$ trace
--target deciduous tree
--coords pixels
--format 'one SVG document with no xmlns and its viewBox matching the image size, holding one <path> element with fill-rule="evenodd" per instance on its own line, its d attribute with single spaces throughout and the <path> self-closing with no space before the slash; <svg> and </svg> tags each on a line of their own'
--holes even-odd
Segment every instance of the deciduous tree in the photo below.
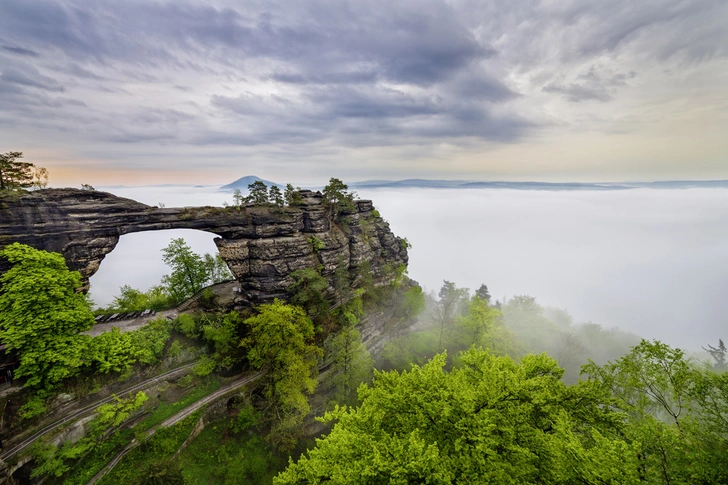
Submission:
<svg viewBox="0 0 728 485">
<path fill-rule="evenodd" d="M 544 356 L 526 356 L 519 365 L 507 357 L 496 357 L 482 350 L 471 350 L 460 357 L 462 365 L 450 372 L 445 371 L 446 356 L 442 353 L 422 367 L 415 366 L 410 372 L 375 373 L 373 385 L 358 389 L 362 404 L 356 408 L 339 408 L 324 415 L 323 422 L 335 422 L 332 430 L 325 438 L 317 440 L 316 446 L 273 480 L 275 485 L 336 483 L 340 484 L 407 483 L 449 484 L 592 483 L 637 483 L 636 448 L 619 438 L 618 432 L 620 415 L 608 408 L 609 401 L 600 387 L 589 383 L 568 387 L 560 381 L 561 371 L 554 360 Z"/>
<path fill-rule="evenodd" d="M 253 367 L 265 372 L 263 393 L 266 403 L 264 414 L 272 425 L 269 440 L 281 449 L 290 450 L 295 444 L 303 419 L 310 411 L 308 395 L 313 392 L 317 384 L 316 376 L 318 360 L 322 355 L 322 350 L 313 344 L 314 326 L 304 310 L 276 299 L 273 304 L 263 304 L 258 307 L 258 314 L 245 320 L 245 324 L 249 329 L 249 335 L 241 341 L 241 345 L 248 349 L 248 359 Z"/>
<path fill-rule="evenodd" d="M 85 362 L 89 338 L 79 334 L 91 328 L 95 320 L 84 295 L 76 291 L 82 285 L 80 273 L 69 270 L 64 259 L 60 254 L 38 250 L 15 242 L 0 251 L 0 257 L 7 259 L 12 265 L 11 269 L 0 276 L 0 340 L 9 350 L 19 353 L 20 365 L 16 372 L 17 377 L 26 379 L 26 386 L 48 390 L 52 389 L 62 380 L 77 374 Z"/>
</svg>

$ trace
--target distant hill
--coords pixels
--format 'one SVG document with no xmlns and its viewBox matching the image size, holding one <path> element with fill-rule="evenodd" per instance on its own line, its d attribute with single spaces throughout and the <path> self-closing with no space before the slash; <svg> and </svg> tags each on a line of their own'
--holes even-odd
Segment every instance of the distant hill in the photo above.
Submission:
<svg viewBox="0 0 728 485">
<path fill-rule="evenodd" d="M 269 187 L 275 185 L 282 189 L 284 188 L 284 185 L 262 179 L 256 176 L 245 176 L 229 184 L 220 187 L 220 190 L 233 191 L 236 189 L 244 190 L 248 190 L 248 185 L 249 185 L 257 181 L 262 181 L 265 185 Z"/>
<path fill-rule="evenodd" d="M 704 188 L 728 188 L 728 180 L 686 181 L 625 182 L 613 183 L 539 182 L 478 181 L 444 180 L 410 179 L 396 181 L 378 180 L 372 180 L 350 183 L 349 187 L 362 189 L 367 188 L 450 188 L 473 189 L 482 188 L 524 190 L 547 190 L 552 191 L 575 190 L 624 190 L 638 188 L 669 189 Z"/>
</svg>

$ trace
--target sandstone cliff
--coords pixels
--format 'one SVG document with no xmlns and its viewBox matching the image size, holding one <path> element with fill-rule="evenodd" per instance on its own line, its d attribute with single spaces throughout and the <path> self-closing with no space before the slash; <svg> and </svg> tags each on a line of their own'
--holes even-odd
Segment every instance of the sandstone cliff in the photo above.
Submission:
<svg viewBox="0 0 728 485">
<path fill-rule="evenodd" d="M 320 193 L 302 190 L 303 203 L 299 206 L 282 208 L 262 207 L 220 208 L 212 207 L 158 208 L 103 192 L 71 189 L 48 189 L 17 195 L 0 195 L 0 248 L 17 241 L 36 248 L 62 253 L 70 268 L 80 271 L 88 290 L 88 280 L 98 269 L 103 257 L 114 249 L 121 235 L 135 232 L 183 228 L 200 230 L 217 234 L 215 242 L 222 256 L 241 285 L 243 299 L 253 304 L 285 296 L 287 287 L 292 283 L 291 272 L 305 268 L 316 267 L 333 285 L 333 274 L 338 264 L 344 264 L 351 272 L 368 260 L 376 284 L 388 283 L 386 266 L 404 264 L 408 261 L 406 246 L 401 239 L 393 235 L 388 224 L 373 209 L 371 200 L 357 200 L 353 212 L 342 215 L 337 222 L 330 221 Z M 7 263 L 0 259 L 0 272 L 7 271 Z"/>
</svg>

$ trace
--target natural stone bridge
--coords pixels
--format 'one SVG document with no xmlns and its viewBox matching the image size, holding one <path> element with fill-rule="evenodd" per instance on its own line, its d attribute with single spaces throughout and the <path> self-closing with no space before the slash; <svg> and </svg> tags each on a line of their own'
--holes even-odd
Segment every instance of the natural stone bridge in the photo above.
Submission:
<svg viewBox="0 0 728 485">
<path fill-rule="evenodd" d="M 393 235 L 386 221 L 372 213 L 372 201 L 356 200 L 354 211 L 343 215 L 347 220 L 347 224 L 335 224 L 330 221 L 320 193 L 301 191 L 303 202 L 300 206 L 282 208 L 245 206 L 239 208 L 199 207 L 177 208 L 158 208 L 103 192 L 72 189 L 47 189 L 20 194 L 0 194 L 0 248 L 17 241 L 39 249 L 62 253 L 71 269 L 80 271 L 87 291 L 89 279 L 98 269 L 103 257 L 114 249 L 121 235 L 136 232 L 169 229 L 196 229 L 216 234 L 215 242 L 221 255 L 241 284 L 243 299 L 255 303 L 285 296 L 287 287 L 292 283 L 291 273 L 302 268 L 318 267 L 331 284 L 336 266 L 343 263 L 351 272 L 365 261 L 369 261 L 375 282 L 382 283 L 387 279 L 385 265 L 408 263 L 408 254 L 402 240 Z M 310 240 L 314 236 L 324 245 L 316 250 Z M 8 269 L 8 263 L 0 259 L 0 274 Z"/>
</svg>

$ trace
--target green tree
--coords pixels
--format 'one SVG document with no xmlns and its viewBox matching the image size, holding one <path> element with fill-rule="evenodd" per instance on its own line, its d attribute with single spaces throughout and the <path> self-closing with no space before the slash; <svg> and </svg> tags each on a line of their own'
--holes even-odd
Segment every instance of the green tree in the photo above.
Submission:
<svg viewBox="0 0 728 485">
<path fill-rule="evenodd" d="M 117 327 L 112 327 L 111 331 L 103 333 L 100 335 L 91 339 L 87 355 L 87 357 L 97 372 L 103 373 L 116 372 L 123 372 L 136 362 L 137 358 L 137 353 L 133 345 L 133 336 L 129 333 L 121 333 Z"/>
<path fill-rule="evenodd" d="M 268 189 L 264 182 L 260 181 L 256 181 L 248 185 L 249 193 L 246 199 L 247 202 L 250 202 L 257 206 L 265 205 L 269 203 Z"/>
<path fill-rule="evenodd" d="M 469 290 L 466 288 L 459 288 L 452 282 L 445 280 L 438 294 L 439 300 L 433 310 L 433 314 L 434 318 L 437 323 L 439 332 L 438 341 L 438 351 L 443 351 L 443 343 L 449 332 L 452 328 L 456 317 L 461 311 L 461 307 L 465 302 L 468 296 Z"/>
<path fill-rule="evenodd" d="M 708 344 L 708 348 L 703 347 L 703 349 L 711 355 L 715 362 L 714 366 L 717 371 L 726 370 L 727 368 L 726 360 L 727 350 L 725 345 L 721 338 L 719 340 L 718 347 L 714 347 Z"/>
<path fill-rule="evenodd" d="M 356 402 L 356 389 L 360 383 L 370 380 L 373 368 L 373 361 L 368 350 L 362 342 L 361 335 L 354 325 L 349 324 L 344 326 L 337 334 L 331 336 L 326 346 L 332 364 L 333 384 L 336 390 L 334 398 L 339 404 L 352 404 Z"/>
<path fill-rule="evenodd" d="M 269 190 L 269 199 L 272 204 L 279 208 L 283 207 L 285 203 L 283 194 L 278 186 L 272 185 Z"/>
<path fill-rule="evenodd" d="M 649 483 L 680 484 L 705 483 L 727 483 L 728 471 L 725 467 L 725 457 L 728 450 L 728 378 L 709 370 L 701 370 L 685 358 L 683 351 L 659 342 L 643 340 L 626 355 L 601 367 L 591 362 L 583 367 L 583 372 L 612 392 L 615 405 L 629 417 L 629 425 L 624 429 L 627 440 L 640 445 L 639 466 L 643 479 Z"/>
<path fill-rule="evenodd" d="M 319 322 L 329 315 L 330 311 L 330 305 L 325 296 L 329 286 L 327 280 L 315 270 L 311 268 L 294 271 L 291 275 L 294 281 L 288 290 L 291 295 L 291 303 L 304 308 L 310 317 L 316 321 Z"/>
<path fill-rule="evenodd" d="M 42 188 L 46 186 L 48 182 L 48 173 L 46 169 L 41 167 L 36 167 L 33 163 L 18 161 L 24 157 L 22 152 L 7 152 L 0 155 L 0 190 L 14 190 L 24 188 L 35 187 Z"/>
<path fill-rule="evenodd" d="M 123 285 L 120 289 L 120 294 L 114 298 L 108 310 L 118 312 L 129 312 L 147 310 L 162 310 L 167 308 L 171 305 L 170 296 L 166 287 L 160 285 L 151 287 L 147 292 L 143 292 L 128 285 Z"/>
<path fill-rule="evenodd" d="M 220 313 L 216 314 L 207 314 L 202 316 L 201 329 L 202 334 L 205 340 L 214 346 L 214 351 L 213 357 L 220 367 L 225 368 L 230 368 L 243 357 L 239 353 L 240 349 L 238 344 L 240 340 L 238 333 L 241 322 L 240 315 L 236 312 L 230 312 L 225 314 Z"/>
<path fill-rule="evenodd" d="M 163 260 L 172 270 L 171 274 L 164 276 L 162 281 L 174 303 L 179 303 L 192 296 L 208 284 L 210 278 L 209 269 L 202 256 L 193 252 L 182 238 L 177 238 L 172 240 L 168 246 L 162 250 L 163 254 Z"/>
<path fill-rule="evenodd" d="M 299 191 L 302 190 L 298 187 L 294 188 L 289 182 L 286 186 L 284 193 L 284 198 L 287 205 L 292 206 L 300 205 L 302 201 L 302 198 Z"/>
<path fill-rule="evenodd" d="M 219 254 L 212 255 L 207 252 L 203 257 L 203 262 L 208 275 L 208 279 L 210 283 L 218 283 L 232 279 L 234 278 L 227 264 Z"/>
<path fill-rule="evenodd" d="M 476 290 L 475 295 L 478 297 L 482 300 L 487 301 L 485 302 L 490 303 L 491 296 L 488 289 L 487 285 L 483 284 Z"/>
<path fill-rule="evenodd" d="M 258 307 L 258 314 L 245 320 L 244 324 L 249 328 L 249 335 L 241 341 L 241 345 L 248 349 L 248 359 L 253 367 L 265 372 L 263 393 L 266 403 L 264 414 L 271 424 L 271 429 L 268 439 L 282 450 L 291 450 L 295 445 L 304 418 L 309 412 L 308 394 L 312 393 L 317 385 L 316 377 L 318 360 L 322 355 L 322 350 L 313 344 L 314 326 L 303 309 L 282 302 L 276 299 L 273 304 L 263 304 Z"/>
<path fill-rule="evenodd" d="M 500 320 L 501 312 L 495 308 L 489 306 L 487 300 L 482 299 L 476 295 L 469 302 L 466 315 L 459 318 L 459 322 L 464 328 L 469 336 L 469 344 L 489 348 L 496 353 L 501 355 L 510 353 L 514 350 L 513 339 L 509 332 L 504 329 Z"/>
<path fill-rule="evenodd" d="M 235 189 L 233 196 L 234 206 L 239 208 L 240 207 L 245 203 L 245 198 L 242 194 L 240 190 L 241 189 Z"/>
<path fill-rule="evenodd" d="M 344 184 L 339 178 L 331 178 L 328 183 L 322 190 L 324 204 L 329 207 L 329 217 L 332 219 L 344 211 L 350 211 L 354 209 L 354 204 L 355 194 L 348 191 L 348 185 Z"/>
<path fill-rule="evenodd" d="M 609 401 L 599 386 L 588 383 L 568 387 L 560 381 L 561 371 L 554 360 L 544 356 L 526 356 L 519 365 L 507 357 L 496 357 L 484 351 L 474 349 L 461 356 L 462 365 L 450 372 L 445 372 L 446 355 L 440 354 L 422 367 L 416 366 L 409 372 L 376 372 L 372 386 L 359 387 L 360 404 L 356 409 L 338 408 L 326 414 L 321 421 L 335 423 L 331 432 L 324 438 L 317 440 L 316 446 L 274 479 L 274 485 L 336 483 L 340 484 L 407 483 L 451 484 L 593 483 L 632 483 L 637 482 L 636 449 L 618 437 L 620 414 L 608 409 Z"/>
<path fill-rule="evenodd" d="M 0 257 L 7 259 L 12 265 L 11 269 L 0 276 L 0 341 L 7 346 L 7 350 L 18 352 L 20 365 L 16 372 L 17 378 L 26 378 L 26 386 L 50 391 L 62 380 L 77 374 L 85 362 L 90 337 L 79 334 L 93 327 L 94 319 L 84 294 L 76 291 L 81 285 L 81 275 L 75 271 L 69 271 L 64 259 L 60 254 L 38 250 L 15 242 L 0 251 Z"/>
</svg>

